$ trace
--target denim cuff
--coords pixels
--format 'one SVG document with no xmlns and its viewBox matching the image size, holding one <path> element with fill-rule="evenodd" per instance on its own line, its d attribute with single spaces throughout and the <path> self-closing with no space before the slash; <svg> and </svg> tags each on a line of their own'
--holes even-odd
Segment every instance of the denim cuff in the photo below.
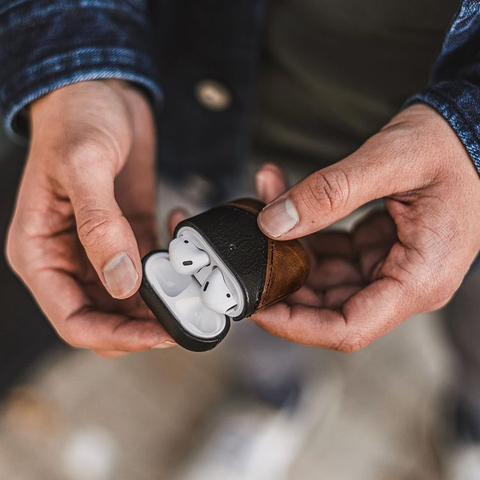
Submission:
<svg viewBox="0 0 480 480">
<path fill-rule="evenodd" d="M 444 81 L 435 84 L 424 91 L 412 97 L 404 104 L 404 108 L 417 103 L 423 103 L 428 105 L 435 109 L 451 126 L 463 144 L 480 174 L 480 87 L 466 81 L 456 80 Z"/>
<path fill-rule="evenodd" d="M 145 90 L 154 103 L 162 102 L 162 93 L 159 85 L 156 64 L 150 51 L 152 44 L 151 30 L 148 18 L 148 0 L 76 0 L 72 1 L 58 0 L 18 0 L 9 2 L 7 6 L 0 6 L 0 64 L 4 66 L 0 72 L 0 105 L 7 134 L 17 140 L 28 135 L 28 123 L 25 116 L 20 115 L 23 109 L 36 99 L 54 90 L 78 82 L 103 79 L 121 79 L 136 83 Z"/>
</svg>

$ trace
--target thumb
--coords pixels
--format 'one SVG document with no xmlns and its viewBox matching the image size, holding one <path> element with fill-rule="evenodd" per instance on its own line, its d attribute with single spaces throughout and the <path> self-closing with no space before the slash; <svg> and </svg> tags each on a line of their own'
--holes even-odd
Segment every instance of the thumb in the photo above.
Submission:
<svg viewBox="0 0 480 480">
<path fill-rule="evenodd" d="M 399 177 L 399 167 L 381 159 L 374 155 L 367 155 L 369 149 L 364 148 L 334 165 L 318 171 L 304 179 L 263 209 L 258 218 L 259 226 L 266 235 L 273 238 L 284 240 L 301 237 L 318 231 L 330 225 L 347 216 L 362 205 L 379 198 L 392 194 L 398 186 L 393 184 L 392 180 Z"/>
<path fill-rule="evenodd" d="M 114 177 L 108 170 L 98 171 L 87 170 L 79 179 L 78 175 L 67 189 L 75 213 L 78 235 L 89 259 L 100 279 L 112 297 L 122 299 L 130 297 L 138 290 L 140 283 L 141 262 L 138 246 L 132 228 L 120 209 L 115 199 L 114 192 Z"/>
</svg>

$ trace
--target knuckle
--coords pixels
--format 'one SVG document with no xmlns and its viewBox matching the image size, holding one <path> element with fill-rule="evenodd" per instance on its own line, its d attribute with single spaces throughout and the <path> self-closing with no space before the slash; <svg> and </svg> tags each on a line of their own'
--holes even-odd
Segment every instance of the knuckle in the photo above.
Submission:
<svg viewBox="0 0 480 480">
<path fill-rule="evenodd" d="M 60 182 L 66 186 L 75 189 L 79 179 L 88 179 L 92 172 L 97 176 L 99 175 L 111 177 L 117 171 L 123 157 L 120 149 L 115 146 L 114 142 L 107 142 L 99 135 L 94 133 L 90 136 L 83 134 L 69 138 L 56 147 L 55 156 L 60 159 L 58 173 Z"/>
<path fill-rule="evenodd" d="M 379 132 L 368 139 L 366 145 L 372 146 L 372 148 L 378 149 L 389 158 L 397 158 L 400 156 L 405 157 L 405 151 L 409 151 L 409 156 L 406 160 L 415 160 L 420 151 L 423 140 L 422 134 L 418 128 L 412 128 L 410 124 L 406 122 L 397 123 L 388 125 Z"/>
<path fill-rule="evenodd" d="M 362 349 L 367 346 L 370 342 L 362 336 L 358 334 L 352 332 L 348 332 L 344 337 L 338 344 L 334 346 L 334 350 L 343 353 L 354 353 Z"/>
<path fill-rule="evenodd" d="M 309 195 L 313 200 L 315 210 L 319 207 L 324 210 L 333 212 L 343 207 L 348 201 L 350 194 L 349 180 L 345 172 L 339 168 L 334 171 L 324 172 L 320 171 L 313 174 L 307 179 L 307 191 Z"/>
<path fill-rule="evenodd" d="M 76 132 L 73 134 L 67 135 L 63 142 L 59 143 L 57 148 L 61 150 L 61 157 L 65 165 L 76 167 L 80 170 L 85 170 L 85 162 L 94 162 L 104 160 L 106 156 L 109 158 L 116 153 L 113 142 L 107 142 L 107 138 L 105 135 L 93 128 L 88 128 L 80 133 Z"/>
<path fill-rule="evenodd" d="M 80 240 L 82 244 L 85 248 L 98 248 L 100 244 L 105 246 L 105 242 L 110 238 L 115 227 L 116 219 L 112 217 L 111 213 L 95 209 L 84 207 L 78 212 L 77 216 L 79 219 L 77 225 L 77 229 Z"/>
</svg>

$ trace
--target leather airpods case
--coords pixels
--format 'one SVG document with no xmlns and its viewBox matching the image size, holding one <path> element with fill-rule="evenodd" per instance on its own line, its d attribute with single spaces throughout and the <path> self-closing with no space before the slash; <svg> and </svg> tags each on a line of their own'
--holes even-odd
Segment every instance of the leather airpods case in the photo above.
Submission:
<svg viewBox="0 0 480 480">
<path fill-rule="evenodd" d="M 166 330 L 179 345 L 191 351 L 207 351 L 219 344 L 229 331 L 231 320 L 237 321 L 249 316 L 258 310 L 272 304 L 301 287 L 306 280 L 308 273 L 308 256 L 298 241 L 274 241 L 265 236 L 257 226 L 257 215 L 265 204 L 253 199 L 241 199 L 209 210 L 179 223 L 173 237 L 182 238 L 182 242 L 189 243 L 208 254 L 210 263 L 192 275 L 184 275 L 177 272 L 170 261 L 169 252 L 165 250 L 153 251 L 143 258 L 143 276 L 140 292 L 144 300 Z M 206 307 L 200 300 L 201 290 L 207 288 L 209 275 L 216 269 L 220 270 L 228 290 L 236 300 L 236 304 L 227 310 L 226 314 L 220 314 Z"/>
</svg>

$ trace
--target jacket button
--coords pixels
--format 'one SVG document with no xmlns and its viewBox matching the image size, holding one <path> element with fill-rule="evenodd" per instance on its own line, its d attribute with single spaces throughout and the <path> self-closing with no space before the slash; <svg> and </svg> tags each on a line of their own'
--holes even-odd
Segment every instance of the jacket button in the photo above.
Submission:
<svg viewBox="0 0 480 480">
<path fill-rule="evenodd" d="M 215 111 L 222 111 L 227 109 L 231 103 L 231 95 L 227 88 L 222 84 L 214 80 L 204 80 L 197 83 L 195 89 L 195 95 L 198 102 L 206 108 Z"/>
</svg>

